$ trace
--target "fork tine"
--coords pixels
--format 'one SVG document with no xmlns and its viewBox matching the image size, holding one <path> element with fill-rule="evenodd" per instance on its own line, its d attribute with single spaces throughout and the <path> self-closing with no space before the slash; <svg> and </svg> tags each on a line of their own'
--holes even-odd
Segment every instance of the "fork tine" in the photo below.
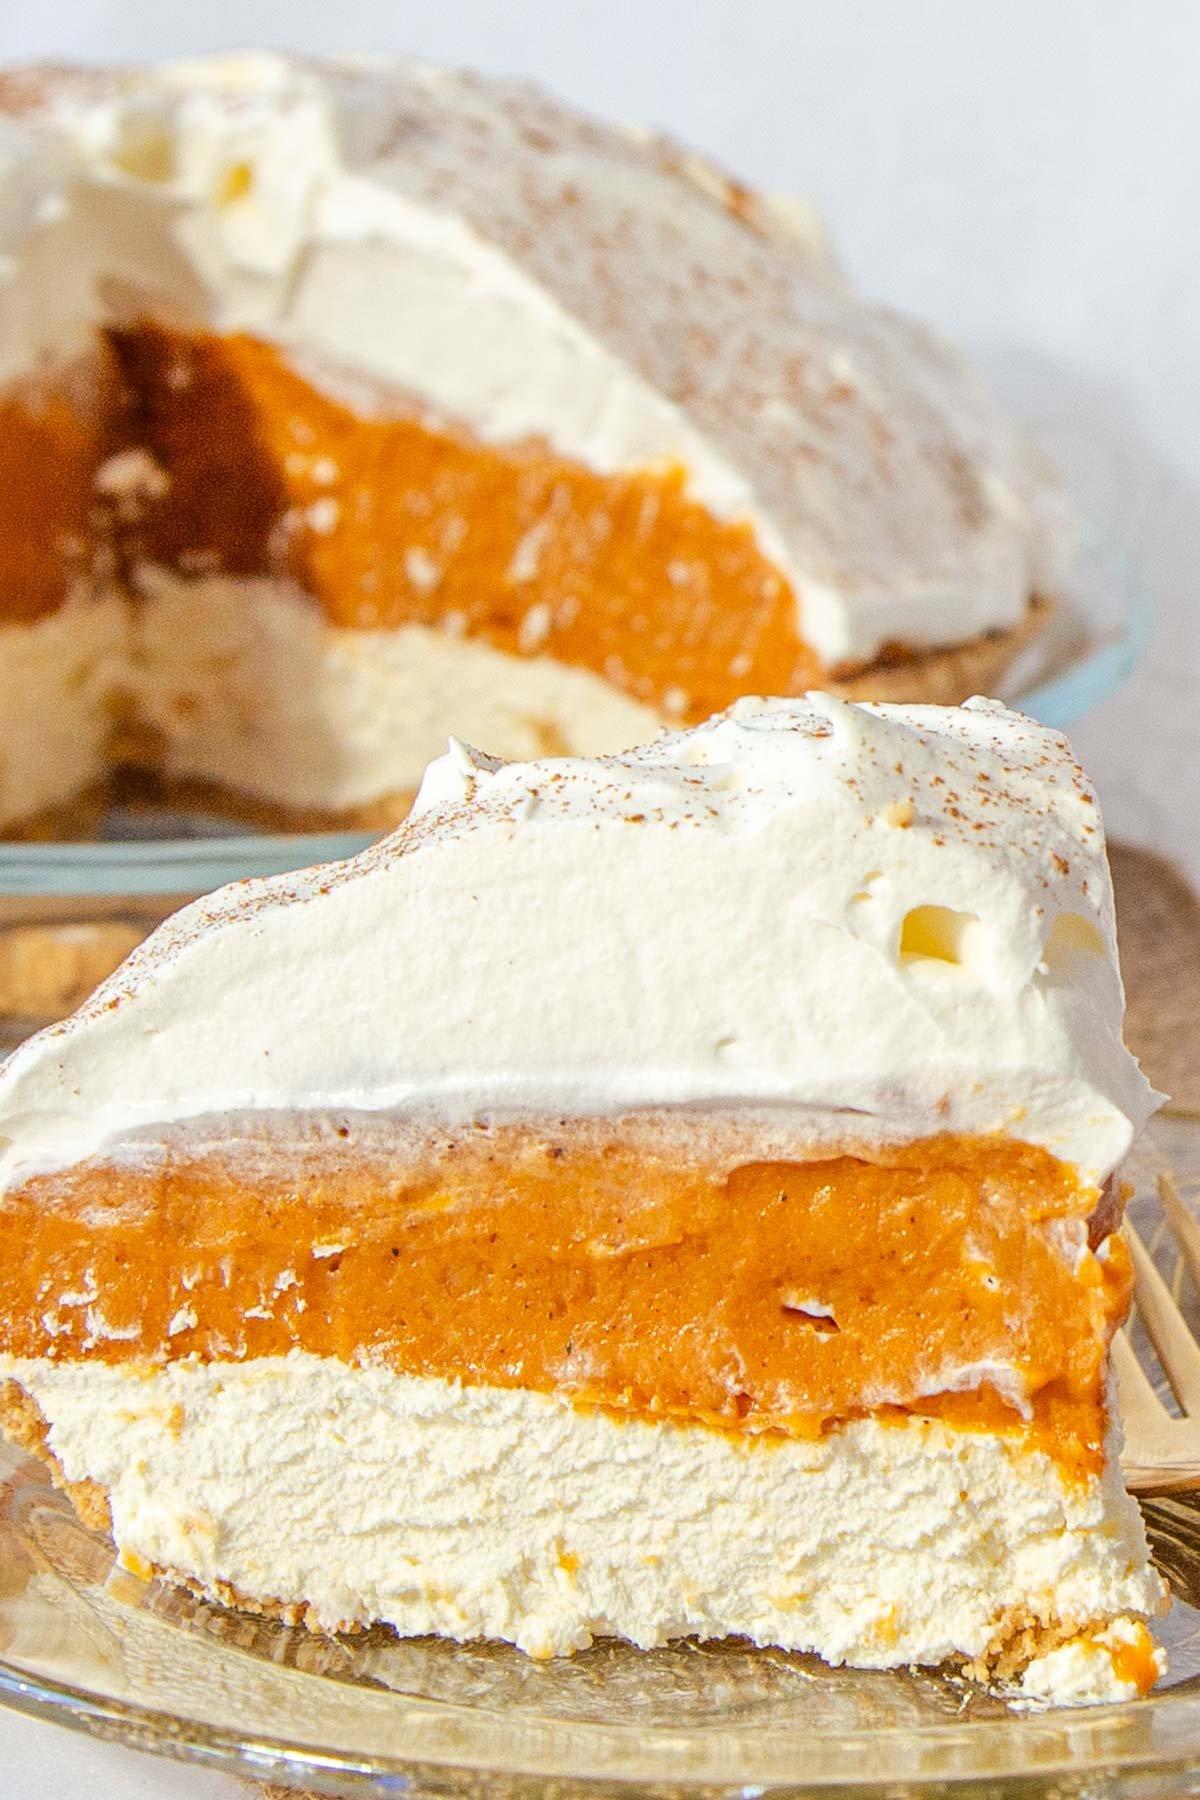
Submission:
<svg viewBox="0 0 1200 1800">
<path fill-rule="evenodd" d="M 1140 1314 L 1181 1408 L 1188 1415 L 1200 1418 L 1200 1348 L 1183 1319 L 1166 1285 L 1132 1224 L 1126 1219 L 1125 1226 L 1135 1270 L 1135 1296 Z"/>
<path fill-rule="evenodd" d="M 1165 1213 L 1182 1252 L 1184 1260 L 1194 1283 L 1200 1289 L 1200 1223 L 1185 1202 L 1172 1175 L 1163 1171 L 1158 1178 L 1158 1192 Z"/>
<path fill-rule="evenodd" d="M 1170 1420 L 1170 1416 L 1146 1374 L 1125 1331 L 1121 1330 L 1114 1336 L 1111 1347 L 1112 1364 L 1116 1374 L 1121 1412 L 1127 1427 Z"/>
</svg>

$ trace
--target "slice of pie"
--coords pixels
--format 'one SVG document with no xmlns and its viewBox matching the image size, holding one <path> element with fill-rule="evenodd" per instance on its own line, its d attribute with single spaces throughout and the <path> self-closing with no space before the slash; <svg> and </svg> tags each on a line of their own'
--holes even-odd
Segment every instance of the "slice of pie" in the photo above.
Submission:
<svg viewBox="0 0 1200 1800">
<path fill-rule="evenodd" d="M 140 71 L 25 70 L 0 78 L 0 766 L 0 831 L 29 832 L 124 768 L 156 776 L 170 796 L 238 806 L 268 826 L 395 822 L 450 731 L 511 757 L 620 749 L 756 692 L 795 693 L 820 680 L 894 699 L 954 700 L 998 683 L 1062 587 L 1068 540 L 1055 487 L 952 348 L 851 291 L 832 266 L 811 213 L 758 196 L 664 140 L 592 121 L 524 86 L 385 60 L 300 61 L 243 55 Z"/>
<path fill-rule="evenodd" d="M 1145 1626 L 1164 1593 L 1119 1474 L 1107 1352 L 1131 1285 L 1112 1174 L 1154 1098 L 1125 1048 L 1108 873 L 1095 797 L 1061 737 L 989 701 L 954 709 L 861 705 L 820 696 L 740 704 L 722 718 L 618 757 L 507 764 L 459 747 L 430 767 L 409 823 L 353 861 L 226 889 L 169 920 L 75 1016 L 25 1044 L 0 1075 L 0 1361 L 9 1430 L 47 1456 L 88 1517 L 110 1526 L 125 1565 L 328 1630 L 385 1620 L 402 1633 L 501 1638 L 546 1657 L 614 1633 L 640 1644 L 733 1634 L 871 1668 L 949 1660 L 1065 1698 L 1140 1692 L 1160 1666 Z"/>
</svg>

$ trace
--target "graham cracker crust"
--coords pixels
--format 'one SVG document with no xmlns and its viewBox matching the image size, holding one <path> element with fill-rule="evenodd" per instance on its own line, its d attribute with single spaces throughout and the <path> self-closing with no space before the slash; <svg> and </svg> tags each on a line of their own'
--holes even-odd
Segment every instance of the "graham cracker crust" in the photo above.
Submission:
<svg viewBox="0 0 1200 1800">
<path fill-rule="evenodd" d="M 107 783 L 96 783 L 73 797 L 6 824 L 0 831 L 0 842 L 32 844 L 85 842 L 96 841 L 99 837 L 109 797 Z"/>
<path fill-rule="evenodd" d="M 1074 1621 L 1060 1620 L 1047 1622 L 1025 1607 L 1014 1607 L 1006 1611 L 998 1622 L 992 1639 L 983 1653 L 976 1659 L 961 1659 L 961 1674 L 987 1688 L 1014 1684 L 1031 1662 L 1078 1637 L 1103 1630 L 1108 1621 L 1095 1617 Z"/>
<path fill-rule="evenodd" d="M 340 808 L 292 806 L 266 799 L 248 790 L 228 788 L 199 778 L 175 778 L 148 767 L 116 766 L 108 780 L 91 786 L 86 793 L 0 828 L 0 842 L 33 843 L 97 842 L 101 839 L 106 814 L 115 804 L 127 815 L 145 814 L 149 822 L 162 812 L 191 813 L 224 819 L 248 834 L 287 835 L 353 830 L 385 832 L 394 828 L 406 818 L 416 794 L 416 788 L 394 790 L 357 805 Z"/>
<path fill-rule="evenodd" d="M 12 1018 L 32 1021 L 57 1019 L 76 1009 L 146 936 L 152 921 L 99 920 L 45 925 L 20 924 L 0 929 L 0 1012 Z"/>
<path fill-rule="evenodd" d="M 1200 1059 L 1196 1054 L 1196 1021 L 1200 1014 L 1200 897 L 1184 874 L 1165 857 L 1131 846 L 1109 843 L 1109 856 L 1114 884 L 1122 970 L 1126 988 L 1126 1038 L 1151 1081 L 1168 1095 L 1168 1111 L 1200 1116 Z"/>
</svg>

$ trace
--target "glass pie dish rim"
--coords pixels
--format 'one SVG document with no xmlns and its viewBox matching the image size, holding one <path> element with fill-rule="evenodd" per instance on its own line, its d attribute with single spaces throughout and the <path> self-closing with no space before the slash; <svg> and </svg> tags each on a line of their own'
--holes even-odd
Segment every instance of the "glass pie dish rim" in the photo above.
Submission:
<svg viewBox="0 0 1200 1800">
<path fill-rule="evenodd" d="M 1019 1768 L 1013 1764 L 1014 1738 L 999 1721 L 994 1729 L 1007 1754 L 957 1770 L 947 1762 L 969 1729 L 980 1752 L 987 1725 L 930 1727 L 920 1738 L 921 1771 L 898 1764 L 849 1767 L 832 1761 L 822 1770 L 800 1767 L 794 1775 L 762 1778 L 750 1772 L 713 1779 L 664 1771 L 644 1776 L 626 1768 L 581 1770 L 570 1755 L 558 1769 L 409 1756 L 332 1749 L 268 1731 L 244 1732 L 94 1694 L 69 1684 L 32 1679 L 0 1657 L 0 1704 L 99 1739 L 251 1779 L 314 1786 L 324 1793 L 383 1795 L 402 1791 L 411 1797 L 464 1795 L 474 1800 L 567 1800 L 567 1796 L 621 1794 L 643 1800 L 789 1800 L 790 1796 L 841 1792 L 931 1795 L 977 1791 L 975 1783 L 987 1783 L 987 1795 L 1041 1791 L 1051 1781 L 1056 1800 L 1076 1790 L 1094 1796 L 1097 1775 L 1135 1786 L 1151 1774 L 1158 1779 L 1155 1794 L 1172 1791 L 1160 1784 L 1169 1778 L 1185 1782 L 1200 1769 L 1200 1689 L 1169 1701 L 1177 1742 L 1168 1750 L 1119 1748 L 1135 1712 L 1159 1711 L 1169 1703 L 1166 1696 L 1097 1707 L 1065 1724 L 1062 1711 L 1024 1720 L 1029 1753 Z M 888 1733 L 841 1737 L 838 1748 L 847 1765 L 866 1750 L 885 1753 L 912 1747 L 916 1733 L 899 1725 Z M 1081 1758 L 1070 1746 L 1081 1739 L 1093 1741 Z"/>
</svg>

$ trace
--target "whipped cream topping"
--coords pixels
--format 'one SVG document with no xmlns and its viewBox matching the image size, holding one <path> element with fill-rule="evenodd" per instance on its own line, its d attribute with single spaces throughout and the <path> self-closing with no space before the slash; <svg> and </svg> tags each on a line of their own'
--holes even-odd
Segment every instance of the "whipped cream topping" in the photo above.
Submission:
<svg viewBox="0 0 1200 1800">
<path fill-rule="evenodd" d="M 1098 1183 L 1122 1157 L 1155 1098 L 1120 1039 L 1123 1005 L 1103 836 L 1094 794 L 1061 737 L 990 701 L 953 709 L 852 704 L 817 695 L 789 702 L 743 702 L 718 719 L 618 756 L 505 764 L 458 746 L 429 768 L 409 823 L 352 861 L 218 891 L 170 919 L 74 1017 L 27 1042 L 0 1072 L 0 1167 L 8 1177 L 93 1154 L 134 1133 L 212 1115 L 316 1109 L 395 1110 L 459 1120 L 488 1112 L 621 1113 L 656 1107 L 773 1108 L 793 1123 L 798 1143 L 1001 1132 L 1044 1146 Z"/>
<path fill-rule="evenodd" d="M 808 219 L 748 193 L 707 164 L 652 136 L 595 124 L 522 85 L 378 59 L 296 64 L 274 56 L 230 56 L 130 74 L 27 72 L 0 91 L 0 163 L 0 375 L 33 366 L 86 325 L 150 314 L 177 323 L 254 332 L 284 347 L 309 377 L 411 409 L 504 443 L 537 439 L 605 474 L 682 464 L 693 495 L 722 518 L 745 519 L 797 593 L 800 631 L 829 665 L 866 661 L 888 640 L 950 644 L 1020 621 L 1032 592 L 1053 592 L 1063 580 L 1071 536 L 1053 488 L 971 371 L 935 336 L 856 297 L 836 275 Z"/>
</svg>

